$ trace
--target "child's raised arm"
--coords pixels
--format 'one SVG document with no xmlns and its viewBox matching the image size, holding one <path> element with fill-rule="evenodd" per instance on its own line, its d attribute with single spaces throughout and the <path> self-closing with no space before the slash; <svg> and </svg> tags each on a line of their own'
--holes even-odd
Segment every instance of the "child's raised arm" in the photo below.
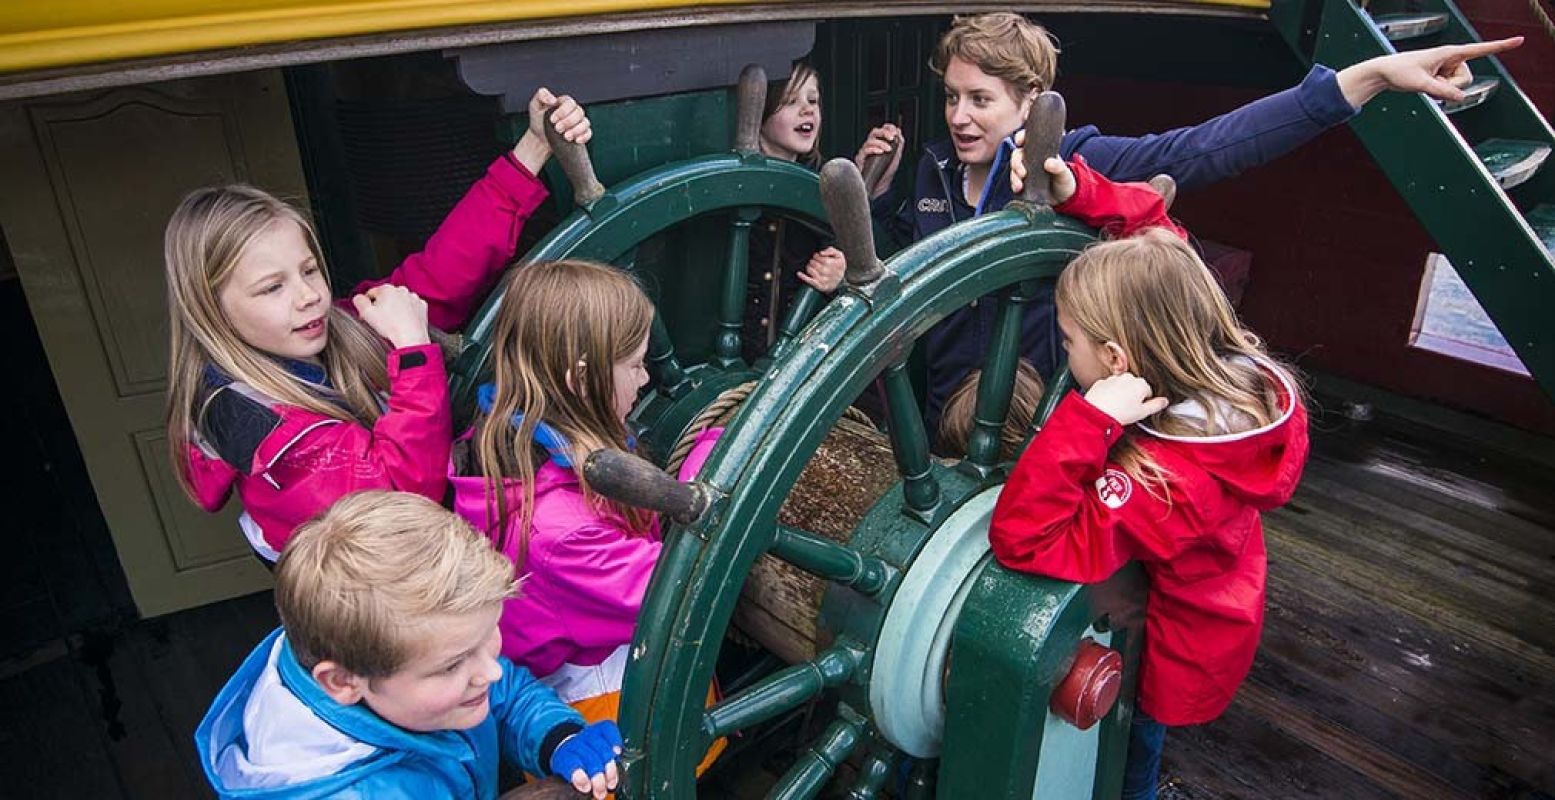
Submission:
<svg viewBox="0 0 1555 800">
<path fill-rule="evenodd" d="M 404 286 L 426 301 L 430 325 L 446 330 L 458 329 L 490 290 L 505 267 L 513 260 L 522 226 L 549 194 L 536 176 L 551 154 L 543 132 L 548 115 L 557 132 L 570 141 L 586 144 L 592 137 L 590 124 L 582 108 L 569 96 L 556 96 L 542 86 L 531 99 L 529 127 L 514 148 L 495 161 L 450 212 L 420 252 L 410 256 L 386 278 L 358 285 L 355 294 L 384 283 Z"/>
<path fill-rule="evenodd" d="M 1125 237 L 1149 227 L 1163 227 L 1186 239 L 1186 232 L 1168 217 L 1166 201 L 1156 189 L 1145 183 L 1116 183 L 1091 168 L 1083 157 L 1076 155 L 1069 164 L 1057 158 L 1048 158 L 1043 165 L 1056 211 L 1076 218 L 1117 238 Z M 1015 134 L 1016 147 L 1011 156 L 1010 179 L 1012 190 L 1019 195 L 1028 176 L 1023 147 L 1025 130 Z"/>
</svg>

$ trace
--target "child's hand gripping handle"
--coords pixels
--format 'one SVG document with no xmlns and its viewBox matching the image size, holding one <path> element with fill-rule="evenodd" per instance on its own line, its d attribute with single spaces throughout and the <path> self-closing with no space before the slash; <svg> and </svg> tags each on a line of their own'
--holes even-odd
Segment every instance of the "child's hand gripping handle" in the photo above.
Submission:
<svg viewBox="0 0 1555 800">
<path fill-rule="evenodd" d="M 569 141 L 557 130 L 553 117 L 556 110 L 547 113 L 546 138 L 551 150 L 561 167 L 573 189 L 574 201 L 579 207 L 586 208 L 601 197 L 606 191 L 595 175 L 585 144 Z"/>
<path fill-rule="evenodd" d="M 903 144 L 903 138 L 899 135 L 892 139 L 890 148 L 887 152 L 870 155 L 864 161 L 862 168 L 862 181 L 867 190 L 874 194 L 881 190 L 880 184 L 886 172 L 892 164 Z"/>
<path fill-rule="evenodd" d="M 748 64 L 741 70 L 736 89 L 736 121 L 734 149 L 737 153 L 754 154 L 760 151 L 760 131 L 766 96 L 767 78 L 763 68 L 756 64 Z"/>
<path fill-rule="evenodd" d="M 1061 95 L 1052 91 L 1044 91 L 1033 100 L 1026 120 L 1023 152 L 1024 162 L 1030 170 L 1037 171 L 1050 158 L 1058 158 L 1066 120 L 1066 105 Z M 1048 180 L 1034 179 L 1025 181 L 1019 198 L 1032 204 L 1050 206 L 1054 204 Z"/>
<path fill-rule="evenodd" d="M 821 170 L 820 185 L 823 204 L 827 210 L 838 248 L 844 254 L 846 265 L 845 278 L 850 285 L 859 286 L 873 282 L 884 274 L 884 268 L 876 252 L 868 198 L 863 179 L 857 166 L 847 158 L 835 158 L 828 162 Z"/>
<path fill-rule="evenodd" d="M 711 502 L 711 492 L 696 482 L 684 483 L 669 476 L 648 461 L 621 450 L 601 449 L 590 453 L 584 464 L 584 476 L 590 488 L 601 495 L 621 503 L 654 511 L 682 525 L 694 524 L 704 514 Z"/>
</svg>

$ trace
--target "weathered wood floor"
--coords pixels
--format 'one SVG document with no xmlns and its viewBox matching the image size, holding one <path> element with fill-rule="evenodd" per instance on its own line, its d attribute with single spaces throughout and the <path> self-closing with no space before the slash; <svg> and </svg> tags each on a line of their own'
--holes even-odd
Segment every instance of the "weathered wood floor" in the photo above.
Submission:
<svg viewBox="0 0 1555 800">
<path fill-rule="evenodd" d="M 1167 739 L 1165 767 L 1177 797 L 1452 798 L 1530 798 L 1555 796 L 1555 474 L 1547 468 L 1378 430 L 1324 432 L 1314 429 L 1314 452 L 1295 502 L 1265 519 L 1271 563 L 1267 627 L 1253 673 L 1230 712 L 1214 724 L 1172 733 Z"/>
<path fill-rule="evenodd" d="M 1215 724 L 1175 732 L 1167 739 L 1165 796 L 1177 798 L 1555 798 L 1555 470 L 1456 448 L 1432 436 L 1390 434 L 1380 430 L 1315 433 L 1315 453 L 1295 504 L 1266 518 L 1271 564 L 1268 627 L 1253 675 L 1229 713 Z M 180 798 L 210 796 L 193 751 L 192 731 L 208 702 L 238 662 L 276 621 L 267 595 L 257 595 L 150 621 L 113 637 L 91 638 L 0 671 L 0 797 Z"/>
</svg>

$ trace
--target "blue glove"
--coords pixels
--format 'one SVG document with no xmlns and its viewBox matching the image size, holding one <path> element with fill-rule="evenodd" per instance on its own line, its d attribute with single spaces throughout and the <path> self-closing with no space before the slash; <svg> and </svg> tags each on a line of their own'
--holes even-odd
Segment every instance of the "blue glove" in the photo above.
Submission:
<svg viewBox="0 0 1555 800">
<path fill-rule="evenodd" d="M 612 721 L 607 720 L 592 724 L 563 740 L 552 753 L 550 767 L 551 773 L 571 783 L 574 771 L 580 770 L 590 778 L 604 774 L 607 766 L 614 761 L 623 745 L 622 738 L 617 725 Z"/>
</svg>

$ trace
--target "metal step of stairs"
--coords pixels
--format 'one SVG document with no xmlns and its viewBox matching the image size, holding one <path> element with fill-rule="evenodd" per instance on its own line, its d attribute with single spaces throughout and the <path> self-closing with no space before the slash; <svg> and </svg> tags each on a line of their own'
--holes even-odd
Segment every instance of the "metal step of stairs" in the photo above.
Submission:
<svg viewBox="0 0 1555 800">
<path fill-rule="evenodd" d="M 1464 96 L 1461 100 L 1453 101 L 1438 101 L 1438 104 L 1446 114 L 1453 114 L 1473 108 L 1482 104 L 1491 98 L 1501 83 L 1499 78 L 1493 77 L 1475 78 L 1468 86 L 1463 88 Z"/>
<path fill-rule="evenodd" d="M 1477 144 L 1473 148 L 1474 152 L 1502 189 L 1511 189 L 1531 179 L 1545 162 L 1551 153 L 1551 146 L 1539 142 L 1498 138 L 1491 138 Z"/>
<path fill-rule="evenodd" d="M 1449 14 L 1439 13 L 1396 13 L 1372 15 L 1371 19 L 1378 30 L 1390 41 L 1396 42 L 1431 36 L 1442 31 L 1449 25 Z"/>
</svg>

